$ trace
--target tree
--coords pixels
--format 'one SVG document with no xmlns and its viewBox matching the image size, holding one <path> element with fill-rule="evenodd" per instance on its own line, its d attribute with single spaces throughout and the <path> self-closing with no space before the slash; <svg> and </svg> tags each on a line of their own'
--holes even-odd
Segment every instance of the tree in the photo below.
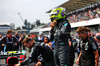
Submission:
<svg viewBox="0 0 100 66">
<path fill-rule="evenodd" d="M 28 23 L 27 24 L 27 20 L 26 18 L 24 24 L 27 25 Z"/>
<path fill-rule="evenodd" d="M 36 26 L 34 24 L 31 24 L 31 29 L 32 29 Z"/>
<path fill-rule="evenodd" d="M 27 25 L 29 30 L 30 30 L 31 24 L 30 26 L 30 22 L 29 21 Z"/>
<path fill-rule="evenodd" d="M 27 19 L 25 19 L 24 26 L 22 26 L 22 29 L 25 29 L 30 30 L 34 28 L 36 23 L 37 26 L 41 25 L 40 20 L 35 20 L 37 21 L 33 24 L 32 24 L 29 22 L 27 22 Z M 18 29 L 19 29 L 19 28 L 18 27 Z"/>
<path fill-rule="evenodd" d="M 41 23 L 40 22 L 40 20 L 36 20 L 36 24 L 38 27 Z"/>
<path fill-rule="evenodd" d="M 21 30 L 21 28 L 19 27 L 17 27 L 16 30 Z"/>
<path fill-rule="evenodd" d="M 22 29 L 27 29 L 27 27 L 29 31 L 30 30 L 34 28 L 35 26 L 35 24 L 31 24 L 30 22 L 27 22 L 27 19 L 25 19 L 24 26 L 22 26 Z"/>
<path fill-rule="evenodd" d="M 41 25 L 47 25 L 45 23 L 41 23 Z"/>
<path fill-rule="evenodd" d="M 24 26 L 22 26 L 22 29 L 26 29 L 26 27 Z"/>
</svg>

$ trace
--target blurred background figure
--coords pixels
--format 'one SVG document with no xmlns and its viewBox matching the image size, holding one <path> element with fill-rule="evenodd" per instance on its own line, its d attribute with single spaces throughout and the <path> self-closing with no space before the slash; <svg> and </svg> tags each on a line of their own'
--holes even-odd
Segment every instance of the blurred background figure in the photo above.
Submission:
<svg viewBox="0 0 100 66">
<path fill-rule="evenodd" d="M 0 39 L 4 36 L 0 35 Z"/>
<path fill-rule="evenodd" d="M 2 43 L 0 42 L 0 53 L 2 48 Z M 2 36 L 2 35 L 0 35 L 0 40 L 1 42 Z"/>
<path fill-rule="evenodd" d="M 35 34 L 33 38 L 34 38 L 35 42 L 38 42 L 38 36 Z"/>
<path fill-rule="evenodd" d="M 39 42 L 43 42 L 42 39 L 42 35 L 39 35 L 38 40 Z"/>
<path fill-rule="evenodd" d="M 20 37 L 17 31 L 15 31 L 15 36 L 17 39 L 18 41 Z"/>
<path fill-rule="evenodd" d="M 22 34 L 21 35 L 18 41 L 19 41 L 19 44 L 20 50 L 25 50 L 25 47 L 22 43 L 22 42 L 25 38 L 25 36 L 26 35 Z"/>
<path fill-rule="evenodd" d="M 44 39 L 43 43 L 47 45 L 52 49 L 52 42 L 50 42 L 49 38 L 45 36 Z"/>
</svg>

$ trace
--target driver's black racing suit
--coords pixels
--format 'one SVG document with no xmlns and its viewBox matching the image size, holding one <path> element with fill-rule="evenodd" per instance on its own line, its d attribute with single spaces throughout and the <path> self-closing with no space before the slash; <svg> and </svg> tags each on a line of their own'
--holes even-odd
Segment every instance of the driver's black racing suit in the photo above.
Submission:
<svg viewBox="0 0 100 66">
<path fill-rule="evenodd" d="M 51 36 L 51 41 L 55 40 L 54 41 L 55 45 L 54 50 L 54 58 L 56 66 L 69 66 L 70 62 L 70 49 L 69 45 L 68 40 L 70 40 L 70 37 L 71 27 L 67 19 L 63 20 L 64 19 L 61 19 L 56 22 L 58 23 L 55 27 L 54 25 L 54 29 L 51 30 L 51 34 L 50 38 Z"/>
<path fill-rule="evenodd" d="M 45 44 L 41 43 L 41 45 L 39 42 L 38 44 L 34 44 L 33 49 L 32 47 L 32 51 L 28 58 L 27 58 L 20 64 L 22 65 L 20 66 L 25 65 L 29 63 L 35 62 L 39 61 L 37 59 L 40 54 L 42 54 L 42 58 L 44 59 L 46 63 L 45 62 L 45 66 L 54 66 L 54 62 L 53 51 L 49 48 L 50 47 Z"/>
</svg>

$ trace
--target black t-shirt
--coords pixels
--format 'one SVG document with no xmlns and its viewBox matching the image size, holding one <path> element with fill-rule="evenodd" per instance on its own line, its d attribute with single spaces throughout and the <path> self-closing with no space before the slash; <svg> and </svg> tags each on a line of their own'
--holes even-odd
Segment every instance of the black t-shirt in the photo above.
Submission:
<svg viewBox="0 0 100 66">
<path fill-rule="evenodd" d="M 97 47 L 95 43 L 97 42 L 93 41 L 92 40 L 92 39 L 88 37 L 87 36 L 85 40 L 82 40 L 84 41 L 80 43 L 81 54 L 81 58 L 82 66 L 90 66 L 92 65 L 90 64 L 94 65 L 95 63 L 95 56 L 93 52 L 98 49 L 97 48 Z M 87 65 L 85 65 L 85 64 L 86 64 Z"/>
</svg>

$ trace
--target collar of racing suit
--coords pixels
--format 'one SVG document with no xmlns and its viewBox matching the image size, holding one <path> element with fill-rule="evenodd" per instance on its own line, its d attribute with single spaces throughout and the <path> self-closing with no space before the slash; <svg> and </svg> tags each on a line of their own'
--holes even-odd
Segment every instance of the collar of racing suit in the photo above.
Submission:
<svg viewBox="0 0 100 66">
<path fill-rule="evenodd" d="M 60 19 L 58 20 L 57 21 L 57 26 L 65 20 L 66 19 Z"/>
<path fill-rule="evenodd" d="M 54 27 L 60 28 L 60 27 L 63 23 L 68 22 L 67 18 L 63 19 L 61 19 L 57 20 L 57 25 Z"/>
</svg>

